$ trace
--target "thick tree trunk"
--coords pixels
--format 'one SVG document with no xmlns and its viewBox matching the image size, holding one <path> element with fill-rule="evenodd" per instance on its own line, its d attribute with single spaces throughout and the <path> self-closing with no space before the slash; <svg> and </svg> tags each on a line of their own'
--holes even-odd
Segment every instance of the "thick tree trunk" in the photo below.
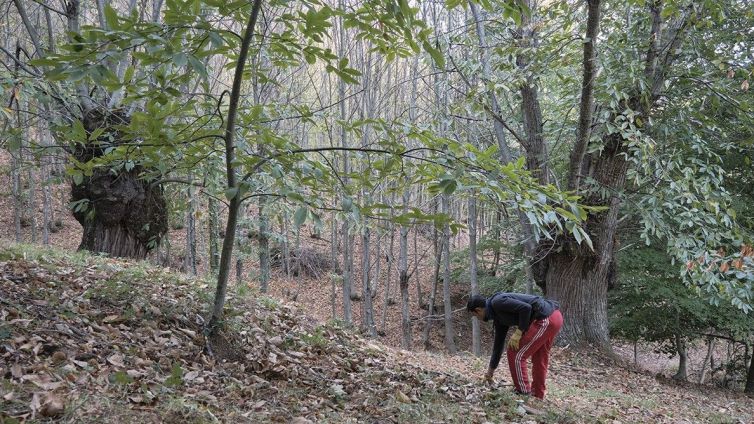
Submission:
<svg viewBox="0 0 754 424">
<path fill-rule="evenodd" d="M 625 184 L 628 165 L 624 153 L 625 148 L 619 135 L 614 134 L 607 137 L 604 148 L 597 158 L 592 176 L 598 186 L 612 194 L 604 200 L 596 195 L 586 199 L 585 204 L 601 204 L 607 206 L 607 211 L 590 214 L 585 224 L 585 228 L 590 235 L 594 248 L 593 252 L 583 243 L 579 245 L 572 239 L 563 242 L 560 251 L 554 251 L 547 256 L 546 292 L 547 296 L 559 301 L 565 319 L 560 339 L 562 343 L 581 344 L 593 344 L 605 349 L 610 349 L 607 315 L 607 290 L 611 266 L 614 260 L 615 238 L 620 200 L 619 195 Z"/>
<path fill-rule="evenodd" d="M 119 257 L 144 258 L 149 251 L 157 247 L 162 237 L 167 232 L 167 208 L 162 187 L 139 177 L 140 167 L 136 165 L 133 169 L 115 174 L 108 169 L 96 168 L 91 176 L 84 178 L 81 184 L 72 183 L 71 198 L 73 202 L 87 201 L 87 208 L 74 210 L 74 216 L 84 229 L 79 249 Z M 128 118 L 120 114 L 94 109 L 88 112 L 83 120 L 84 128 L 90 133 L 99 128 L 110 129 L 128 122 Z M 80 162 L 87 162 L 104 154 L 102 147 L 92 144 L 80 145 L 71 153 Z M 121 140 L 117 131 L 106 131 L 105 137 L 110 137 L 114 140 Z"/>
</svg>

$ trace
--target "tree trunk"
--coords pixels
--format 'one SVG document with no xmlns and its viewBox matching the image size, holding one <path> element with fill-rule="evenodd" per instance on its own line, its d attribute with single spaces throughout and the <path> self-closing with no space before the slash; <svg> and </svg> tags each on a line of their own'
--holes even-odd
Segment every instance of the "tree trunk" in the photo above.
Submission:
<svg viewBox="0 0 754 424">
<path fill-rule="evenodd" d="M 672 378 L 679 381 L 687 381 L 687 368 L 688 356 L 686 344 L 685 340 L 679 334 L 675 334 L 675 343 L 677 352 L 679 356 L 679 364 L 677 373 Z"/>
<path fill-rule="evenodd" d="M 343 267 L 343 296 L 344 320 L 349 326 L 352 322 L 352 281 L 353 259 L 352 251 L 351 251 L 353 244 L 353 238 L 351 234 L 347 218 L 343 222 L 343 243 L 344 247 L 343 252 L 343 258 L 344 262 Z"/>
<path fill-rule="evenodd" d="M 710 364 L 710 369 L 712 364 L 712 358 L 714 347 L 715 341 L 716 339 L 712 337 L 708 337 L 707 342 L 707 352 L 704 360 L 702 366 L 699 377 L 698 384 L 704 384 L 708 368 L 708 364 Z"/>
<path fill-rule="evenodd" d="M 750 395 L 754 395 L 754 352 L 752 352 L 748 369 L 744 392 L 745 393 Z"/>
<path fill-rule="evenodd" d="M 443 254 L 444 258 L 443 269 L 443 294 L 444 312 L 445 334 L 445 345 L 449 353 L 456 354 L 456 348 L 454 338 L 454 330 L 452 312 L 450 280 L 450 238 L 451 236 L 449 224 L 445 223 L 443 230 Z M 449 214 L 450 205 L 449 204 L 449 195 L 443 193 L 442 198 L 442 208 L 444 214 Z"/>
<path fill-rule="evenodd" d="M 44 246 L 48 246 L 50 241 L 49 239 L 50 229 L 52 225 L 51 212 L 50 214 L 51 206 L 50 183 L 50 171 L 49 166 L 46 162 L 45 158 L 43 156 L 42 161 L 41 179 L 44 181 L 43 190 L 43 214 L 42 241 Z"/>
<path fill-rule="evenodd" d="M 472 193 L 469 199 L 468 225 L 469 231 L 470 274 L 471 292 L 471 296 L 479 294 L 479 290 L 477 278 L 478 271 L 477 260 L 477 223 L 476 200 L 475 193 Z M 472 318 L 472 351 L 475 356 L 481 356 L 481 337 L 479 320 L 474 315 Z"/>
<path fill-rule="evenodd" d="M 283 253 L 283 258 L 282 262 L 284 271 L 287 277 L 290 278 L 293 274 L 290 247 L 288 225 L 288 216 L 287 212 L 283 212 L 283 219 L 281 223 L 281 227 L 282 241 L 281 241 Z"/>
<path fill-rule="evenodd" d="M 339 260 L 337 252 L 338 236 L 337 230 L 338 224 L 336 215 L 333 211 L 331 223 L 331 260 L 333 269 L 330 277 L 331 281 L 331 291 L 330 295 L 331 307 L 331 315 L 333 320 L 337 318 L 336 297 L 336 291 L 337 289 L 336 284 L 339 278 L 340 269 Z"/>
<path fill-rule="evenodd" d="M 382 314 L 381 328 L 383 333 L 386 333 L 387 318 L 390 301 L 390 283 L 392 279 L 395 259 L 393 254 L 394 250 L 395 232 L 394 224 L 391 221 L 388 225 L 388 230 L 390 233 L 390 239 L 386 254 L 388 263 L 386 276 L 384 300 L 384 304 Z M 394 198 L 391 202 L 391 219 L 392 217 L 392 206 L 394 203 Z M 378 253 L 378 262 L 382 260 Z"/>
<path fill-rule="evenodd" d="M 259 249 L 260 286 L 260 293 L 267 293 L 271 273 L 270 264 L 269 226 L 269 224 L 265 208 L 267 199 L 266 196 L 260 196 L 259 201 L 259 233 L 258 237 Z"/>
<path fill-rule="evenodd" d="M 408 235 L 409 229 L 407 225 L 401 225 L 400 232 L 399 275 L 399 283 L 401 295 L 401 316 L 402 340 L 401 345 L 403 349 L 411 350 L 412 346 L 412 337 L 410 316 L 409 299 L 408 251 Z M 403 211 L 405 214 L 408 210 L 408 205 L 410 198 L 410 191 L 406 189 L 403 195 Z"/>
<path fill-rule="evenodd" d="M 188 206 L 186 216 L 186 245 L 185 266 L 186 272 L 187 272 L 195 276 L 197 275 L 197 258 L 196 235 L 196 220 L 195 218 L 196 202 L 192 187 L 191 186 L 187 189 L 188 201 Z"/>
<path fill-rule="evenodd" d="M 21 243 L 23 241 L 21 221 L 21 169 L 20 165 L 21 161 L 17 157 L 21 152 L 10 153 L 12 154 L 11 163 L 11 173 L 12 183 L 14 223 L 14 229 L 15 239 L 17 243 Z"/>
<path fill-rule="evenodd" d="M 207 325 L 211 334 L 216 332 L 222 319 L 233 250 L 238 217 L 241 204 L 241 194 L 237 182 L 235 158 L 235 124 L 241 92 L 242 78 L 251 41 L 261 5 L 262 0 L 254 0 L 248 23 L 244 33 L 235 69 L 227 116 L 227 122 L 224 135 L 227 187 L 236 190 L 229 203 L 228 217 L 225 238 L 223 243 L 211 319 Z"/>
<path fill-rule="evenodd" d="M 421 307 L 423 304 L 423 295 L 421 287 L 421 283 L 419 275 L 419 261 L 418 238 L 418 230 L 414 228 L 413 237 L 414 266 L 414 271 L 417 275 L 416 279 L 417 295 L 417 304 Z"/>
<path fill-rule="evenodd" d="M 363 257 L 362 268 L 362 294 L 363 298 L 362 307 L 362 330 L 370 337 L 376 337 L 377 335 L 374 323 L 370 279 L 370 232 L 369 227 L 365 227 L 362 236 L 362 253 Z"/>
<path fill-rule="evenodd" d="M 570 155 L 570 168 L 567 186 L 569 190 L 578 190 L 582 168 L 582 163 L 587 150 L 591 131 L 593 104 L 594 82 L 596 75 L 596 43 L 599 30 L 600 10 L 600 0 L 587 0 L 588 12 L 586 34 L 583 49 L 583 60 L 582 65 L 583 71 L 578 130 L 576 143 Z"/>
<path fill-rule="evenodd" d="M 86 202 L 87 207 L 74 210 L 73 215 L 83 228 L 83 234 L 79 249 L 116 257 L 145 258 L 148 252 L 158 246 L 162 237 L 167 231 L 167 206 L 162 186 L 140 178 L 141 167 L 137 165 L 131 169 L 114 174 L 108 169 L 96 168 L 91 176 L 85 177 L 80 184 L 72 183 L 71 196 L 72 202 Z M 128 123 L 128 118 L 120 113 L 110 112 L 92 108 L 84 117 L 83 124 L 88 134 L 99 128 L 109 130 L 100 138 L 105 139 L 120 140 L 121 136 L 114 127 Z M 83 163 L 88 162 L 104 154 L 103 149 L 97 144 L 78 145 L 71 153 L 75 159 Z"/>
<path fill-rule="evenodd" d="M 208 201 L 209 229 L 209 268 L 212 273 L 218 272 L 220 255 L 219 250 L 219 214 L 217 202 L 214 198 L 210 197 Z"/>
</svg>

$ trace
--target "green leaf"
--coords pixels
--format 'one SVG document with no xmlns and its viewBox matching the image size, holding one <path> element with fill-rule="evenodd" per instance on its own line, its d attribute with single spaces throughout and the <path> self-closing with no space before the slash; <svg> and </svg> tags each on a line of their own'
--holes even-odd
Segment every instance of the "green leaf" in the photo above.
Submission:
<svg viewBox="0 0 754 424">
<path fill-rule="evenodd" d="M 117 13 L 113 7 L 109 4 L 107 4 L 104 11 L 105 19 L 107 25 L 109 29 L 119 29 L 119 18 Z"/>
<path fill-rule="evenodd" d="M 294 224 L 298 229 L 302 226 L 306 219 L 308 214 L 308 209 L 304 206 L 300 206 L 296 211 L 294 214 Z"/>
</svg>

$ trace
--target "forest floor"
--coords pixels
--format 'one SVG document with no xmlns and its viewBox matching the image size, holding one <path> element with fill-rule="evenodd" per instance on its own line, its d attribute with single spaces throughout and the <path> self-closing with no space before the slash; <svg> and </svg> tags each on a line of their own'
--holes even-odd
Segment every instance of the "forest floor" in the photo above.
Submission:
<svg viewBox="0 0 754 424">
<path fill-rule="evenodd" d="M 192 278 L 141 262 L 129 262 L 59 250 L 2 243 L 0 252 L 0 422 L 169 422 L 543 422 L 580 422 L 754 423 L 754 400 L 740 394 L 708 386 L 680 385 L 651 373 L 640 372 L 590 352 L 556 348 L 552 360 L 547 403 L 541 404 L 528 401 L 520 407 L 501 368 L 494 387 L 479 382 L 487 361 L 464 353 L 452 356 L 429 351 L 412 352 L 397 349 L 309 315 L 305 305 L 289 303 L 272 296 L 265 296 L 243 284 L 231 288 L 226 313 L 228 318 L 222 336 L 206 340 L 201 330 L 213 292 L 211 282 Z"/>
<path fill-rule="evenodd" d="M 373 281 L 375 318 L 380 337 L 363 340 L 355 330 L 345 330 L 332 320 L 331 281 L 327 270 L 317 278 L 288 276 L 277 267 L 267 295 L 260 295 L 255 288 L 253 255 L 244 255 L 244 279 L 231 283 L 231 349 L 221 342 L 213 357 L 202 351 L 205 342 L 199 330 L 212 292 L 212 279 L 193 278 L 144 263 L 131 263 L 75 254 L 82 230 L 67 208 L 68 184 L 52 186 L 53 231 L 49 243 L 59 251 L 12 246 L 15 237 L 10 179 L 4 170 L 0 177 L 0 285 L 0 424 L 12 417 L 41 419 L 57 401 L 64 407 L 63 420 L 70 422 L 272 421 L 289 422 L 301 416 L 316 422 L 405 422 L 689 422 L 754 423 L 754 401 L 735 392 L 708 385 L 679 384 L 669 378 L 677 362 L 653 351 L 652 346 L 640 346 L 639 366 L 634 368 L 632 347 L 616 343 L 617 361 L 592 353 L 556 348 L 551 362 L 548 399 L 544 415 L 518 414 L 506 367 L 501 363 L 495 387 L 479 384 L 488 360 L 470 355 L 470 321 L 463 311 L 453 314 L 458 355 L 445 355 L 441 317 L 434 321 L 427 348 L 421 343 L 433 271 L 429 239 L 417 236 L 419 259 L 410 256 L 411 288 L 412 351 L 401 350 L 400 297 L 395 284 L 387 290 L 387 261 L 381 260 L 381 277 Z M 181 270 L 186 231 L 178 228 L 169 231 L 169 244 L 149 261 Z M 34 220 L 25 208 L 21 240 L 31 242 L 31 220 L 37 223 L 37 244 L 41 239 L 42 210 L 38 192 Z M 301 235 L 302 246 L 327 256 L 330 240 L 309 237 L 308 232 Z M 453 310 L 464 307 L 466 286 L 454 288 Z M 492 337 L 489 325 L 483 325 L 483 352 L 489 352 Z M 704 348 L 691 349 L 691 365 L 702 362 Z M 361 268 L 356 260 L 354 291 L 361 293 Z M 360 323 L 363 302 L 353 302 L 354 323 Z M 336 294 L 335 317 L 343 317 L 340 289 Z M 208 275 L 206 256 L 200 256 L 199 275 Z M 207 251 L 206 235 L 198 239 L 199 251 Z M 463 248 L 463 236 L 454 239 L 452 249 Z M 382 257 L 389 248 L 388 237 L 382 237 Z M 0 151 L 0 167 L 7 167 L 7 159 Z M 436 303 L 436 314 L 442 314 L 441 296 Z M 356 244 L 353 257 L 360 258 L 360 245 Z"/>
</svg>

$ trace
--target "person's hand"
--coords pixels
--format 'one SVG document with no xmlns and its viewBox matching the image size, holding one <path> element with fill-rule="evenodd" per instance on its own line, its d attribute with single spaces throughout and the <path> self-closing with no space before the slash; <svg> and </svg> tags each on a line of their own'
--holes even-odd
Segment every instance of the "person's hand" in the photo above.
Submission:
<svg viewBox="0 0 754 424">
<path fill-rule="evenodd" d="M 491 384 L 493 383 L 493 379 L 494 369 L 490 368 L 489 368 L 485 375 L 484 379 L 487 383 Z"/>
<path fill-rule="evenodd" d="M 522 337 L 523 333 L 520 329 L 516 329 L 510 337 L 509 346 L 513 348 L 514 349 L 518 350 L 520 345 L 520 341 Z"/>
</svg>

